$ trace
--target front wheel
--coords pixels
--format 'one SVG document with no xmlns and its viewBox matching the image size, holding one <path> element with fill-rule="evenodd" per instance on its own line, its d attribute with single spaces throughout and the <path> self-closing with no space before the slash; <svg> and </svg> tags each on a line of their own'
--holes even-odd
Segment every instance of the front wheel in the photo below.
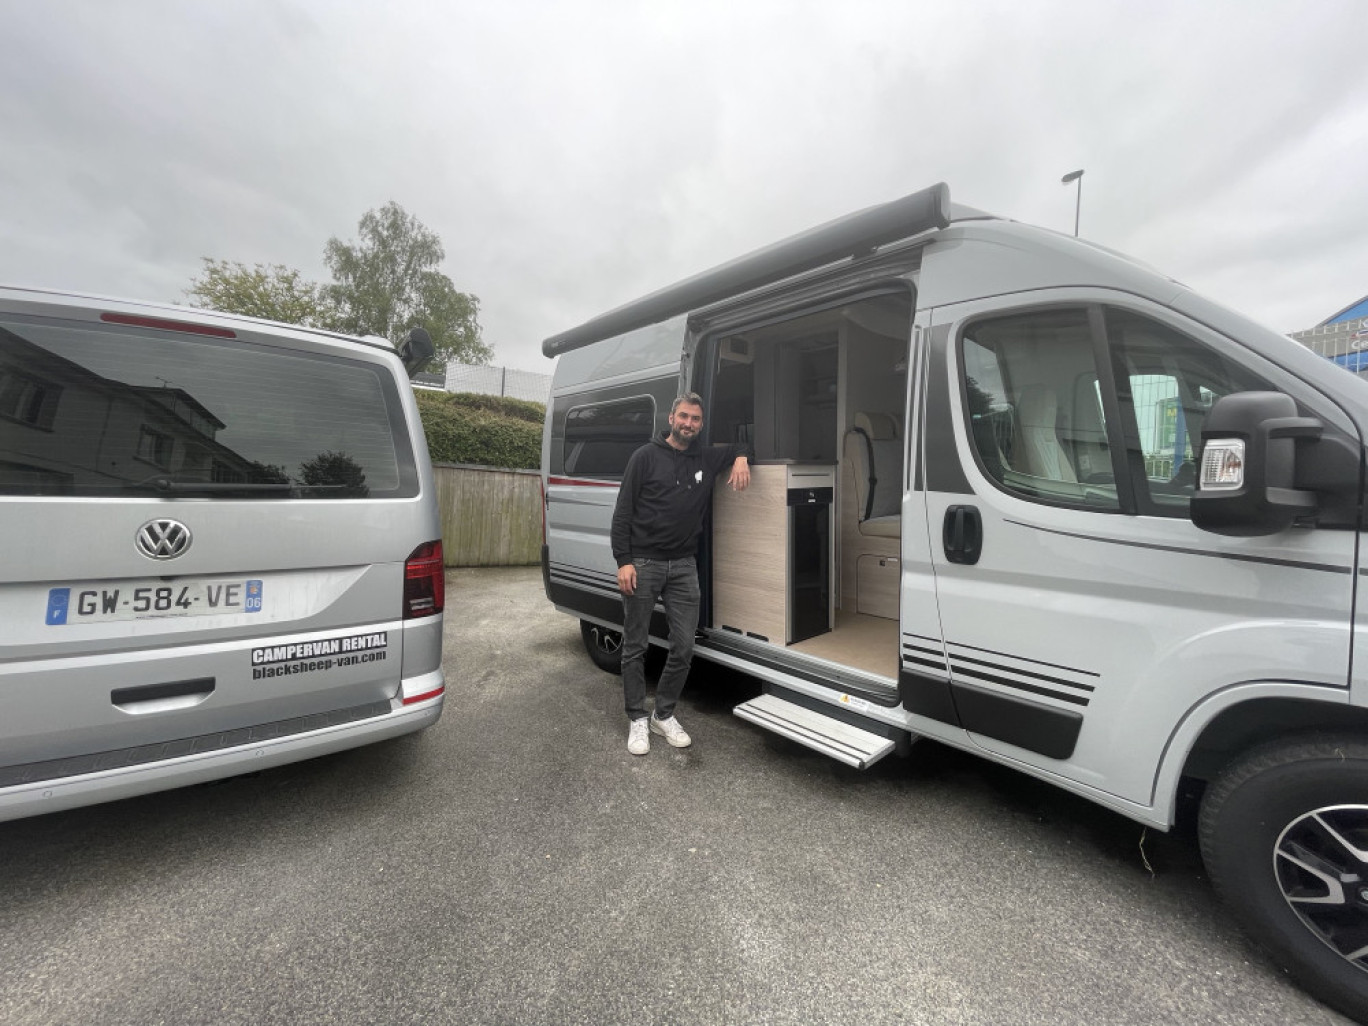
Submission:
<svg viewBox="0 0 1368 1026">
<path fill-rule="evenodd" d="M 600 669 L 614 675 L 621 673 L 621 651 L 623 639 L 622 633 L 586 620 L 581 620 L 581 631 L 583 643 L 592 662 Z"/>
<path fill-rule="evenodd" d="M 1266 745 L 1237 760 L 1213 782 L 1203 800 L 1199 829 L 1203 859 L 1214 886 L 1245 929 L 1273 955 L 1310 994 L 1356 1019 L 1368 1022 L 1368 742 L 1348 737 L 1317 737 Z"/>
</svg>

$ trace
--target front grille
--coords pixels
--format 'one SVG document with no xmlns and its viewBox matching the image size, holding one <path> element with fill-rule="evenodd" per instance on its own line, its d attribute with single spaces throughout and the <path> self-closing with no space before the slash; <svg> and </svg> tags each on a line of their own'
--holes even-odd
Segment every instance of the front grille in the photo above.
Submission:
<svg viewBox="0 0 1368 1026">
<path fill-rule="evenodd" d="M 57 759 L 0 767 L 0 788 L 43 782 L 153 763 L 191 755 L 202 754 L 261 743 L 387 714 L 391 711 L 391 703 L 385 699 L 344 709 L 298 717 L 265 724 L 134 747 Z"/>
</svg>

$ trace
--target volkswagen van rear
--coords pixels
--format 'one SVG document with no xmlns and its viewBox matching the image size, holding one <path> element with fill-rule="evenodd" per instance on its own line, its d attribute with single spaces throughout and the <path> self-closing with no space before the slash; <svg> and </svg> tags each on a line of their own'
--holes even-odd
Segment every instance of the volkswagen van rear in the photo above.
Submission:
<svg viewBox="0 0 1368 1026">
<path fill-rule="evenodd" d="M 442 709 L 443 560 L 432 470 L 404 364 L 385 340 L 360 340 L 183 308 L 151 306 L 0 288 L 0 809 L 1 821 L 269 767 L 414 731 L 435 723 Z"/>
</svg>

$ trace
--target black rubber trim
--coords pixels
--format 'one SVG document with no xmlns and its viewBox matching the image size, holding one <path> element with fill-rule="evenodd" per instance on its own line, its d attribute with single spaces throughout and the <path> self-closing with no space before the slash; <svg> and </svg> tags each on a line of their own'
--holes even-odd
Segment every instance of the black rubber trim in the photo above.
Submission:
<svg viewBox="0 0 1368 1026">
<path fill-rule="evenodd" d="M 783 659 L 757 654 L 752 647 L 732 644 L 727 636 L 713 631 L 704 641 L 696 642 L 695 651 L 713 650 L 741 658 L 761 667 L 781 672 L 810 683 L 840 691 L 884 707 L 893 708 L 899 704 L 899 697 L 890 691 L 873 688 L 854 679 L 826 675 L 819 672 L 793 665 Z"/>
<path fill-rule="evenodd" d="M 902 728 L 865 717 L 846 707 L 835 705 L 783 687 L 766 683 L 764 687 L 765 692 L 783 700 L 821 714 L 829 718 L 894 741 L 910 737 L 910 732 Z"/>
<path fill-rule="evenodd" d="M 111 693 L 111 702 L 115 705 L 135 704 L 141 702 L 195 695 L 207 695 L 215 691 L 216 679 L 212 677 L 201 678 L 115 689 Z"/>
<path fill-rule="evenodd" d="M 927 491 L 974 495 L 965 475 L 954 433 L 948 389 L 945 383 L 947 372 L 947 352 L 950 328 L 946 325 L 934 327 L 930 330 L 929 361 L 929 382 L 926 392 L 926 416 L 924 421 Z"/>
<path fill-rule="evenodd" d="M 959 715 L 955 705 L 951 685 L 948 680 L 903 669 L 899 674 L 899 693 L 902 706 L 908 712 L 955 726 L 961 726 Z"/>
<path fill-rule="evenodd" d="M 544 594 L 551 600 L 550 572 L 549 544 L 542 543 L 540 555 Z"/>
<path fill-rule="evenodd" d="M 624 618 L 621 595 L 612 597 L 552 581 L 549 586 L 550 592 L 549 597 L 553 604 L 566 608 L 585 618 L 598 620 L 621 630 Z M 668 619 L 662 611 L 656 609 L 653 613 L 648 634 L 662 641 L 668 639 Z"/>
<path fill-rule="evenodd" d="M 158 763 L 175 758 L 221 751 L 258 744 L 312 731 L 385 715 L 391 712 L 392 704 L 386 699 L 344 709 L 298 717 L 260 725 L 139 746 L 65 758 L 0 767 L 0 788 L 51 781 L 105 771 Z"/>
<path fill-rule="evenodd" d="M 910 407 L 906 434 L 916 440 L 911 450 L 913 462 L 912 479 L 914 492 L 924 492 L 922 451 L 923 447 L 924 429 L 919 425 L 924 416 L 926 363 L 925 354 L 926 345 L 915 345 L 915 358 L 912 377 L 909 378 Z M 915 436 L 911 427 L 915 419 L 919 424 Z"/>
<path fill-rule="evenodd" d="M 971 687 L 956 682 L 952 684 L 953 701 L 964 729 L 1058 760 L 1068 759 L 1073 753 L 1083 720 L 1082 713 L 1045 707 L 1040 704 Z"/>
</svg>

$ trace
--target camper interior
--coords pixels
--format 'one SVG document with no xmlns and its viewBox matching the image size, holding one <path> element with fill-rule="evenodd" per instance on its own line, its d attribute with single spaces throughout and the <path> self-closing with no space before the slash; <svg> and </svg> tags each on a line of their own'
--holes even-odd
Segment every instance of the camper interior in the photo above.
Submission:
<svg viewBox="0 0 1368 1026">
<path fill-rule="evenodd" d="M 714 340 L 708 428 L 712 444 L 748 441 L 756 451 L 751 488 L 742 494 L 718 488 L 713 511 L 710 627 L 754 642 L 830 662 L 892 687 L 897 675 L 899 555 L 911 301 L 906 293 L 880 295 L 789 319 L 731 332 Z"/>
</svg>

